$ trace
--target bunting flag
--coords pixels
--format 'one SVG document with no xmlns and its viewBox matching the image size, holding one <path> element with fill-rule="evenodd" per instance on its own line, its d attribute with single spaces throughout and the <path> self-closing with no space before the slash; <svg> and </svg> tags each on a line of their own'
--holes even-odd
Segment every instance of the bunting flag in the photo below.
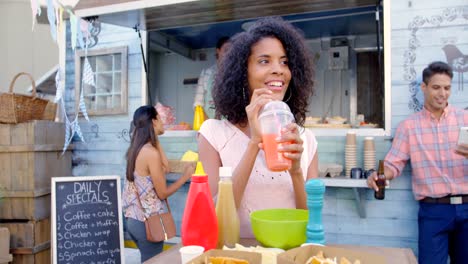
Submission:
<svg viewBox="0 0 468 264">
<path fill-rule="evenodd" d="M 53 7 L 54 7 L 55 14 L 56 24 L 58 28 L 59 11 L 57 0 L 52 0 Z"/>
<path fill-rule="evenodd" d="M 41 9 L 37 2 L 37 0 L 31 0 L 32 18 L 32 30 L 34 30 L 34 28 L 36 21 L 36 17 L 41 15 Z"/>
<path fill-rule="evenodd" d="M 75 50 L 77 41 L 77 31 L 79 31 L 77 27 L 77 19 L 75 15 L 69 10 L 66 11 L 68 12 L 70 19 L 71 39 L 71 46 L 73 50 Z"/>
<path fill-rule="evenodd" d="M 80 99 L 79 104 L 79 108 L 86 120 L 89 121 L 89 118 L 87 113 L 83 90 L 84 88 L 84 84 L 95 86 L 94 73 L 87 57 L 85 57 L 83 69 Z"/>
<path fill-rule="evenodd" d="M 83 83 L 90 85 L 95 86 L 94 73 L 90 64 L 86 56 L 85 59 L 83 69 L 83 75 L 82 77 Z"/>
<path fill-rule="evenodd" d="M 63 83 L 63 73 L 60 68 L 58 69 L 55 77 L 56 87 L 56 93 L 54 101 L 56 103 L 61 107 L 61 112 L 64 116 L 65 130 L 65 137 L 62 155 L 66 152 L 75 135 L 83 142 L 85 142 L 85 140 L 78 121 L 80 111 L 89 123 L 89 118 L 87 112 L 83 92 L 84 84 L 95 86 L 94 72 L 86 56 L 85 58 L 82 76 L 81 90 L 81 92 L 79 100 L 79 109 L 75 110 L 75 115 L 72 122 L 67 115 L 64 96 L 65 90 L 65 86 Z M 57 40 L 57 32 L 62 33 L 65 29 L 65 23 L 63 19 L 63 13 L 68 12 L 70 19 L 72 50 L 76 49 L 77 44 L 87 52 L 90 34 L 89 23 L 86 21 L 74 15 L 70 9 L 62 6 L 57 0 L 47 0 L 47 18 L 49 22 L 50 30 L 53 40 L 60 45 L 60 44 Z M 35 25 L 37 15 L 41 15 L 41 10 L 37 0 L 30 0 L 33 19 L 33 30 Z"/>
<path fill-rule="evenodd" d="M 77 38 L 80 46 L 83 50 L 85 47 L 85 45 L 83 33 L 81 27 L 82 21 L 84 21 L 80 18 L 75 19 L 77 20 Z"/>
<path fill-rule="evenodd" d="M 89 118 L 87 112 L 86 105 L 84 100 L 83 89 L 81 91 L 79 106 L 79 108 L 86 120 L 89 122 Z"/>
<path fill-rule="evenodd" d="M 50 30 L 52 37 L 55 42 L 57 42 L 57 35 L 56 37 L 57 32 L 56 23 L 56 16 L 53 3 L 52 0 L 47 0 L 47 15 L 50 27 Z"/>
<path fill-rule="evenodd" d="M 57 24 L 58 32 L 63 32 L 63 15 L 64 9 L 61 7 L 60 6 L 57 10 L 58 14 L 57 19 Z"/>
<path fill-rule="evenodd" d="M 63 149 L 62 155 L 64 154 L 68 147 L 71 141 L 72 137 L 71 130 L 71 126 L 66 114 L 66 112 L 64 112 L 65 118 L 65 137 Z M 63 97 L 62 100 L 62 108 L 65 109 L 64 104 Z"/>
<path fill-rule="evenodd" d="M 55 78 L 56 91 L 56 95 L 54 101 L 56 103 L 58 103 L 63 96 L 63 92 L 61 82 L 61 76 L 60 71 L 61 71 L 60 67 L 57 71 Z"/>
<path fill-rule="evenodd" d="M 82 142 L 85 142 L 83 135 L 81 131 L 81 129 L 78 122 L 78 118 L 73 122 L 74 124 L 73 128 L 74 134 L 75 134 L 79 137 Z"/>
</svg>

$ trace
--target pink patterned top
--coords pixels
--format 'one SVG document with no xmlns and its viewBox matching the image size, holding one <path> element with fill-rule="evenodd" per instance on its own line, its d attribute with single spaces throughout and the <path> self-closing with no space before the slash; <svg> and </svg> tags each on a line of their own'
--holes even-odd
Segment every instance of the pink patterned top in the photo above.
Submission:
<svg viewBox="0 0 468 264">
<path fill-rule="evenodd" d="M 145 221 L 145 218 L 157 213 L 162 213 L 166 210 L 164 205 L 157 195 L 155 190 L 150 176 L 140 176 L 134 173 L 134 180 L 132 183 L 125 179 L 124 189 L 122 194 L 123 206 L 125 217 L 129 217 L 141 221 Z M 138 200 L 138 198 L 141 202 L 141 206 Z M 137 195 L 138 192 L 139 198 Z"/>
<path fill-rule="evenodd" d="M 295 208 L 295 195 L 290 175 L 288 171 L 280 172 L 272 172 L 268 170 L 265 161 L 264 153 L 261 149 L 258 154 L 243 196 L 238 212 L 240 220 L 240 236 L 243 238 L 249 238 L 253 237 L 250 220 L 250 213 L 256 210 L 272 208 Z M 226 120 L 219 120 L 209 119 L 203 123 L 199 131 L 216 150 L 219 154 L 223 166 L 231 166 L 234 170 L 239 163 L 248 145 L 250 138 L 241 131 L 235 126 Z M 317 142 L 312 132 L 307 129 L 300 135 L 304 142 L 303 146 L 304 148 L 301 161 L 301 166 L 305 180 L 307 176 L 308 168 L 312 161 L 317 149 Z"/>
</svg>

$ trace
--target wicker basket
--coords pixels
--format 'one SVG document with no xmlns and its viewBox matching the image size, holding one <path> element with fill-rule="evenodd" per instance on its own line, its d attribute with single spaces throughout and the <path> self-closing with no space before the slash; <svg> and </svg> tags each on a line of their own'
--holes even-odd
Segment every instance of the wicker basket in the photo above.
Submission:
<svg viewBox="0 0 468 264">
<path fill-rule="evenodd" d="M 34 80 L 32 76 L 27 73 L 21 72 L 16 75 L 13 79 L 10 85 L 8 93 L 4 93 L 0 95 L 0 123 L 7 123 L 14 124 L 24 122 L 31 120 L 39 119 L 43 119 L 44 111 L 49 101 L 36 97 L 36 89 Z M 13 93 L 14 84 L 19 76 L 24 75 L 28 76 L 31 81 L 32 85 L 32 96 Z"/>
<path fill-rule="evenodd" d="M 41 120 L 44 120 L 55 121 L 57 109 L 57 104 L 50 101 L 49 101 L 46 107 L 42 116 Z"/>
</svg>

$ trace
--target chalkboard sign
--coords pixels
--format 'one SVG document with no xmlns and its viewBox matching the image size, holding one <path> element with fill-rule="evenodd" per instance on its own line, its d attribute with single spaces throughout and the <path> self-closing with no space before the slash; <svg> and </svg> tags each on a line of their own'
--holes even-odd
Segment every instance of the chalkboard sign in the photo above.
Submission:
<svg viewBox="0 0 468 264">
<path fill-rule="evenodd" d="M 86 177 L 62 177 L 52 178 L 52 245 L 53 263 L 104 264 L 117 264 L 124 263 L 123 228 L 122 224 L 120 176 L 88 176 Z"/>
</svg>

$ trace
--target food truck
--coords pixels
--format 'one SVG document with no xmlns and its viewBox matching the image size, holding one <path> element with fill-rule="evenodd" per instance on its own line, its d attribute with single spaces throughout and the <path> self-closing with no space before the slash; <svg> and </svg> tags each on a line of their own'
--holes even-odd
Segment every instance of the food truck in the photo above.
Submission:
<svg viewBox="0 0 468 264">
<path fill-rule="evenodd" d="M 468 55 L 468 4 L 461 0 L 433 1 L 396 0 L 373 1 L 369 0 L 344 1 L 270 0 L 255 1 L 241 0 L 228 1 L 187 0 L 160 1 L 152 0 L 81 0 L 73 9 L 74 13 L 92 23 L 92 41 L 87 51 L 70 49 L 70 29 L 62 40 L 67 44 L 60 47 L 65 55 L 60 63 L 65 67 L 66 110 L 70 113 L 77 111 L 80 96 L 81 70 L 86 56 L 95 72 L 96 89 L 82 89 L 90 121 L 80 120 L 85 143 L 75 139 L 73 153 L 73 176 L 118 174 L 124 179 L 125 165 L 125 152 L 129 143 L 129 124 L 135 109 L 144 104 L 161 104 L 171 108 L 175 121 L 160 139 L 170 160 L 179 160 L 186 151 L 197 151 L 196 132 L 183 124 L 193 123 L 193 101 L 199 75 L 202 70 L 216 63 L 215 46 L 217 39 L 224 36 L 232 36 L 247 29 L 255 19 L 267 16 L 280 16 L 302 30 L 312 53 L 315 67 L 315 94 L 311 97 L 306 128 L 312 130 L 317 138 L 321 176 L 326 176 L 328 167 L 342 166 L 338 174 L 345 175 L 345 138 L 348 131 L 355 131 L 357 138 L 357 167 L 363 167 L 363 142 L 366 137 L 373 137 L 375 142 L 375 161 L 382 160 L 390 147 L 396 126 L 409 115 L 421 109 L 423 97 L 420 88 L 422 69 L 432 61 L 444 61 L 455 67 L 450 104 L 464 108 L 468 106 L 468 94 L 464 89 L 466 66 L 456 66 L 456 57 Z M 410 170 L 406 169 L 402 176 L 392 181 L 387 190 L 385 200 L 375 200 L 365 181 L 339 177 L 323 178 L 327 187 L 323 207 L 323 221 L 327 243 L 382 246 L 410 248 L 417 254 L 417 220 L 418 204 L 412 195 Z M 188 183 L 170 199 L 176 223 L 180 225 Z M 168 181 L 179 176 L 170 173 Z"/>
</svg>

